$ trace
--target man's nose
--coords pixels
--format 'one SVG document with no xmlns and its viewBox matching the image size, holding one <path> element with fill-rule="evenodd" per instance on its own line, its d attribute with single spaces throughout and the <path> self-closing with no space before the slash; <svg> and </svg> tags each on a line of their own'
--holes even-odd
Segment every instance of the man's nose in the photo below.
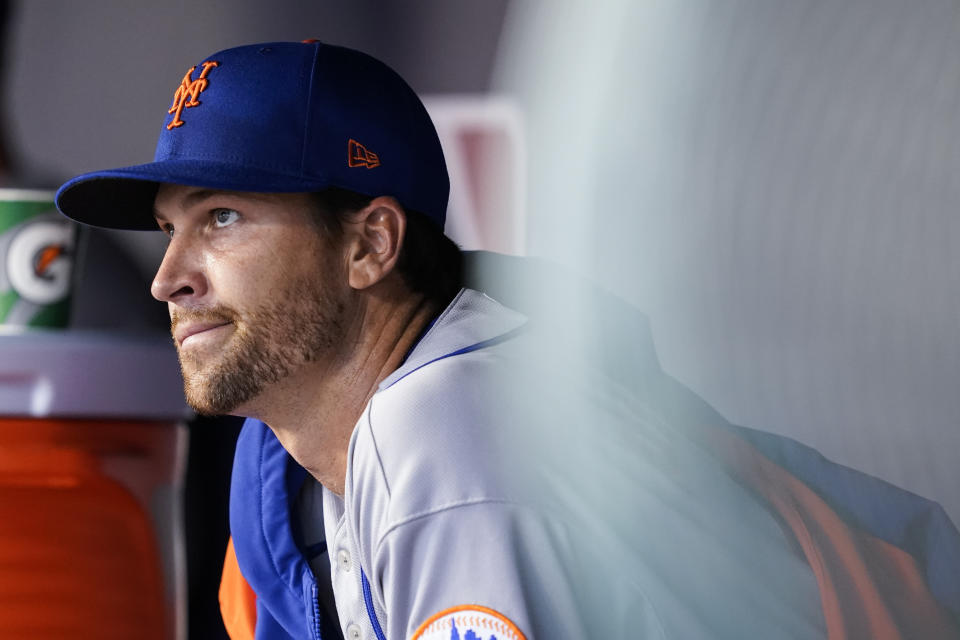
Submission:
<svg viewBox="0 0 960 640">
<path fill-rule="evenodd" d="M 202 255 L 184 238 L 173 238 L 168 246 L 151 286 L 151 294 L 159 301 L 182 304 L 187 300 L 201 297 L 207 293 L 207 282 L 203 267 Z"/>
</svg>

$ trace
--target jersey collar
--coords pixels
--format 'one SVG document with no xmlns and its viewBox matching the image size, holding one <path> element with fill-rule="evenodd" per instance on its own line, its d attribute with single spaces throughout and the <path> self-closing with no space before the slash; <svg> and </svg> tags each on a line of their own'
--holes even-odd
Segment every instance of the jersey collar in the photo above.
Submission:
<svg viewBox="0 0 960 640">
<path fill-rule="evenodd" d="M 382 391 L 419 368 L 443 358 L 475 350 L 511 338 L 527 324 L 526 316 L 507 308 L 481 292 L 466 288 L 461 290 L 450 304 L 438 317 L 410 353 L 402 365 L 380 383 L 378 389 Z"/>
</svg>

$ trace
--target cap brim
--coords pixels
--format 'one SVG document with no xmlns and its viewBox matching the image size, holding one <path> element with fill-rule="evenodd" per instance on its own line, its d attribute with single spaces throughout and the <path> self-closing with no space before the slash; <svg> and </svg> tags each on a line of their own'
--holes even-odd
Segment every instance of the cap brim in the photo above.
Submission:
<svg viewBox="0 0 960 640">
<path fill-rule="evenodd" d="M 318 191 L 332 185 L 324 179 L 305 180 L 303 176 L 292 176 L 231 164 L 192 160 L 167 159 L 162 161 L 122 168 L 88 173 L 75 177 L 61 186 L 56 195 L 56 204 L 61 213 L 78 222 L 99 227 L 132 230 L 156 230 L 157 226 L 154 217 L 154 200 L 160 184 L 175 184 L 233 191 L 262 192 L 307 192 Z"/>
</svg>

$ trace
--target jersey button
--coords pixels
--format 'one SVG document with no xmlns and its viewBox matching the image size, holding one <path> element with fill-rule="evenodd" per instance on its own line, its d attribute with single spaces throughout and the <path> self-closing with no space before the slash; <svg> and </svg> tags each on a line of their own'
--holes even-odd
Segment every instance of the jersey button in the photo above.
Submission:
<svg viewBox="0 0 960 640">
<path fill-rule="evenodd" d="M 348 640 L 359 640 L 361 637 L 361 632 L 359 627 L 355 624 L 350 624 L 346 630 L 346 636 Z"/>
<path fill-rule="evenodd" d="M 337 554 L 337 561 L 339 568 L 343 571 L 349 572 L 351 570 L 352 564 L 350 553 L 344 549 L 340 549 Z"/>
</svg>

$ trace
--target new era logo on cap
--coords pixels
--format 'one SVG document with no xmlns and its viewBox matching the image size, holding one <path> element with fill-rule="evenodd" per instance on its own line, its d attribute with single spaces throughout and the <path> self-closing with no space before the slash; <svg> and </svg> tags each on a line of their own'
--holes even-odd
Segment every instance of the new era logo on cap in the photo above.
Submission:
<svg viewBox="0 0 960 640">
<path fill-rule="evenodd" d="M 381 165 L 377 154 L 369 150 L 363 145 L 351 138 L 348 143 L 348 167 L 365 167 L 370 169 Z"/>
</svg>

